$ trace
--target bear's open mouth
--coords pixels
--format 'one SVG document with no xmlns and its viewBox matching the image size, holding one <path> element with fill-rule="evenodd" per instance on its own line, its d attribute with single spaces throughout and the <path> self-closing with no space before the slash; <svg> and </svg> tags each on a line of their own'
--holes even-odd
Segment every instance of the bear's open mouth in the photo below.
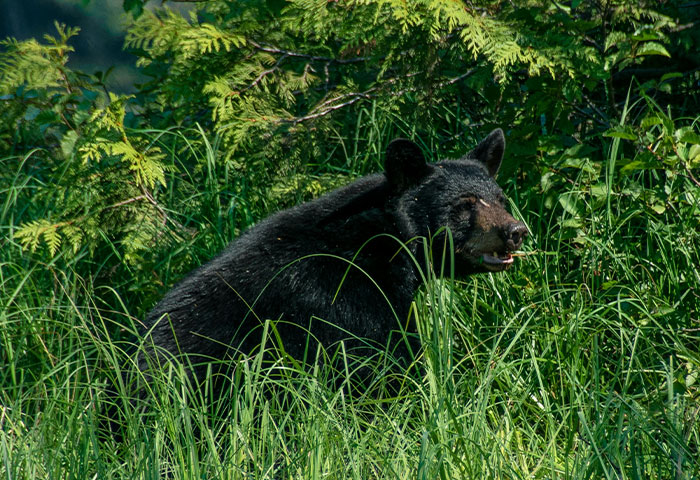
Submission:
<svg viewBox="0 0 700 480">
<path fill-rule="evenodd" d="M 513 262 L 513 258 L 511 254 L 507 252 L 501 253 L 494 252 L 491 254 L 485 253 L 481 255 L 480 260 L 484 267 L 491 271 L 497 272 L 498 271 L 502 271 L 508 268 Z"/>
</svg>

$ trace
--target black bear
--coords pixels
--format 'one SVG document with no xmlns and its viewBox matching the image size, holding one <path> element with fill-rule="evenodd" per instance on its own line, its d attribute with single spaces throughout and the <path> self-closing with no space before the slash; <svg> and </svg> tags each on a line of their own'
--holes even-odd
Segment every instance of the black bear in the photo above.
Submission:
<svg viewBox="0 0 700 480">
<path fill-rule="evenodd" d="M 498 128 L 462 159 L 427 163 L 418 145 L 406 139 L 396 139 L 387 147 L 384 173 L 367 176 L 314 200 L 273 215 L 244 233 L 225 250 L 172 288 L 147 316 L 146 328 L 155 347 L 176 356 L 186 353 L 194 365 L 251 353 L 261 346 L 263 326 L 267 319 L 285 353 L 299 360 L 315 355 L 318 342 L 328 351 L 344 341 L 345 351 L 364 352 L 368 347 L 385 348 L 392 331 L 416 332 L 409 320 L 409 308 L 421 281 L 420 269 L 426 266 L 424 241 L 433 245 L 432 262 L 437 266 L 442 260 L 448 230 L 453 238 L 455 275 L 504 270 L 514 262 L 510 253 L 520 247 L 527 229 L 506 211 L 504 194 L 494 180 L 506 147 L 503 131 Z M 408 354 L 402 346 L 393 351 L 399 357 Z"/>
</svg>

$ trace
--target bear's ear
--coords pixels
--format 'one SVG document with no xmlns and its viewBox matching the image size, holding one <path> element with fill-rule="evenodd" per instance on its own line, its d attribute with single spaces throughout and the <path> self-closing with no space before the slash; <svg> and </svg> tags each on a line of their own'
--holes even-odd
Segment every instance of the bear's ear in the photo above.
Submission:
<svg viewBox="0 0 700 480">
<path fill-rule="evenodd" d="M 389 183 L 395 191 L 401 191 L 417 183 L 428 173 L 429 169 L 424 156 L 419 146 L 410 140 L 399 138 L 392 141 L 388 146 L 386 151 L 385 168 L 385 174 Z"/>
<path fill-rule="evenodd" d="M 487 167 L 490 176 L 495 177 L 500 167 L 504 155 L 505 147 L 505 138 L 502 130 L 499 128 L 494 130 L 484 139 L 470 152 L 464 157 L 477 160 Z"/>
</svg>

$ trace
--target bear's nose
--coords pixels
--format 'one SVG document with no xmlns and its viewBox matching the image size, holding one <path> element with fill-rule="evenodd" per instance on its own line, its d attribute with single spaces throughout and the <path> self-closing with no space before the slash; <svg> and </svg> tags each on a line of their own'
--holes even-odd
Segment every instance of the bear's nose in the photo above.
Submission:
<svg viewBox="0 0 700 480">
<path fill-rule="evenodd" d="M 507 247 L 511 250 L 516 250 L 521 246 L 524 239 L 528 233 L 527 228 L 524 223 L 520 222 L 516 222 L 509 225 L 506 229 L 506 243 Z"/>
</svg>

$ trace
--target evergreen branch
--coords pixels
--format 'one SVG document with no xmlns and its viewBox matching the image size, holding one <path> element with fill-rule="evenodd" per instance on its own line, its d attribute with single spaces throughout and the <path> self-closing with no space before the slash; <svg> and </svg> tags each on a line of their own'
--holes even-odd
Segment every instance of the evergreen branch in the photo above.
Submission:
<svg viewBox="0 0 700 480">
<path fill-rule="evenodd" d="M 140 196 L 133 197 L 120 202 L 118 202 L 107 207 L 105 207 L 105 210 L 108 209 L 116 208 L 145 199 L 146 197 L 143 195 L 138 195 Z"/>
<path fill-rule="evenodd" d="M 278 70 L 281 64 L 289 55 L 285 54 L 280 57 L 276 63 L 272 68 L 265 70 L 259 74 L 257 78 L 249 85 L 240 92 L 241 93 L 251 89 L 255 87 L 268 75 L 273 73 Z"/>
<path fill-rule="evenodd" d="M 599 53 L 603 54 L 605 51 L 604 47 L 600 45 L 597 41 L 589 36 L 583 36 L 583 41 L 591 45 L 596 48 L 596 49 Z"/>
<path fill-rule="evenodd" d="M 345 107 L 353 104 L 363 98 L 368 99 L 373 97 L 364 93 L 356 93 L 352 94 L 344 95 L 345 97 L 350 96 L 355 96 L 350 100 L 341 104 L 331 106 L 320 111 L 316 113 L 307 115 L 303 117 L 299 117 L 295 119 L 292 123 L 295 125 L 304 121 L 319 118 L 329 114 L 334 111 Z M 337 98 L 332 100 L 337 100 Z"/>
<path fill-rule="evenodd" d="M 476 72 L 476 68 L 473 68 L 458 76 L 444 82 L 439 83 L 437 87 L 442 88 L 449 85 L 452 85 L 470 76 Z"/>
<path fill-rule="evenodd" d="M 354 92 L 348 93 L 329 99 L 318 105 L 313 109 L 316 110 L 321 109 L 326 106 L 342 100 L 346 98 L 355 97 L 361 98 L 363 97 L 367 99 L 374 98 L 374 96 L 371 92 L 378 90 L 378 87 L 373 87 L 362 92 Z"/>
<path fill-rule="evenodd" d="M 363 92 L 354 92 L 345 94 L 329 99 L 318 105 L 311 111 L 314 112 L 302 117 L 295 118 L 291 123 L 296 125 L 304 121 L 315 119 L 325 116 L 332 112 L 353 104 L 362 99 L 372 99 L 378 96 L 376 92 L 380 89 L 379 85 L 368 89 Z M 445 81 L 441 82 L 435 86 L 439 89 L 454 84 L 473 74 L 477 70 L 474 68 L 458 76 Z M 392 85 L 400 81 L 422 74 L 424 72 L 414 72 L 401 77 L 397 77 L 386 80 L 385 85 Z M 419 90 L 417 86 L 413 86 L 394 92 L 388 92 L 392 96 L 400 96 L 408 92 Z M 351 99 L 339 104 L 335 103 L 348 98 Z"/>
<path fill-rule="evenodd" d="M 169 221 L 175 225 L 178 229 L 184 229 L 184 226 L 178 222 L 170 218 L 167 213 L 154 198 L 151 193 L 147 190 L 143 184 L 138 184 L 142 192 L 142 197 L 146 199 L 160 214 L 162 217 L 162 225 L 166 226 Z"/>
<path fill-rule="evenodd" d="M 59 67 L 58 72 L 59 76 L 63 82 L 67 92 L 69 95 L 74 93 L 74 89 L 69 80 L 64 69 Z"/>
<path fill-rule="evenodd" d="M 357 63 L 367 61 L 372 59 L 372 57 L 356 57 L 348 59 L 338 59 L 330 57 L 316 56 L 292 51 L 286 50 L 271 46 L 264 45 L 249 39 L 246 41 L 258 50 L 268 53 L 281 54 L 291 57 L 304 58 L 314 61 L 328 62 L 329 63 L 346 64 Z"/>
</svg>

